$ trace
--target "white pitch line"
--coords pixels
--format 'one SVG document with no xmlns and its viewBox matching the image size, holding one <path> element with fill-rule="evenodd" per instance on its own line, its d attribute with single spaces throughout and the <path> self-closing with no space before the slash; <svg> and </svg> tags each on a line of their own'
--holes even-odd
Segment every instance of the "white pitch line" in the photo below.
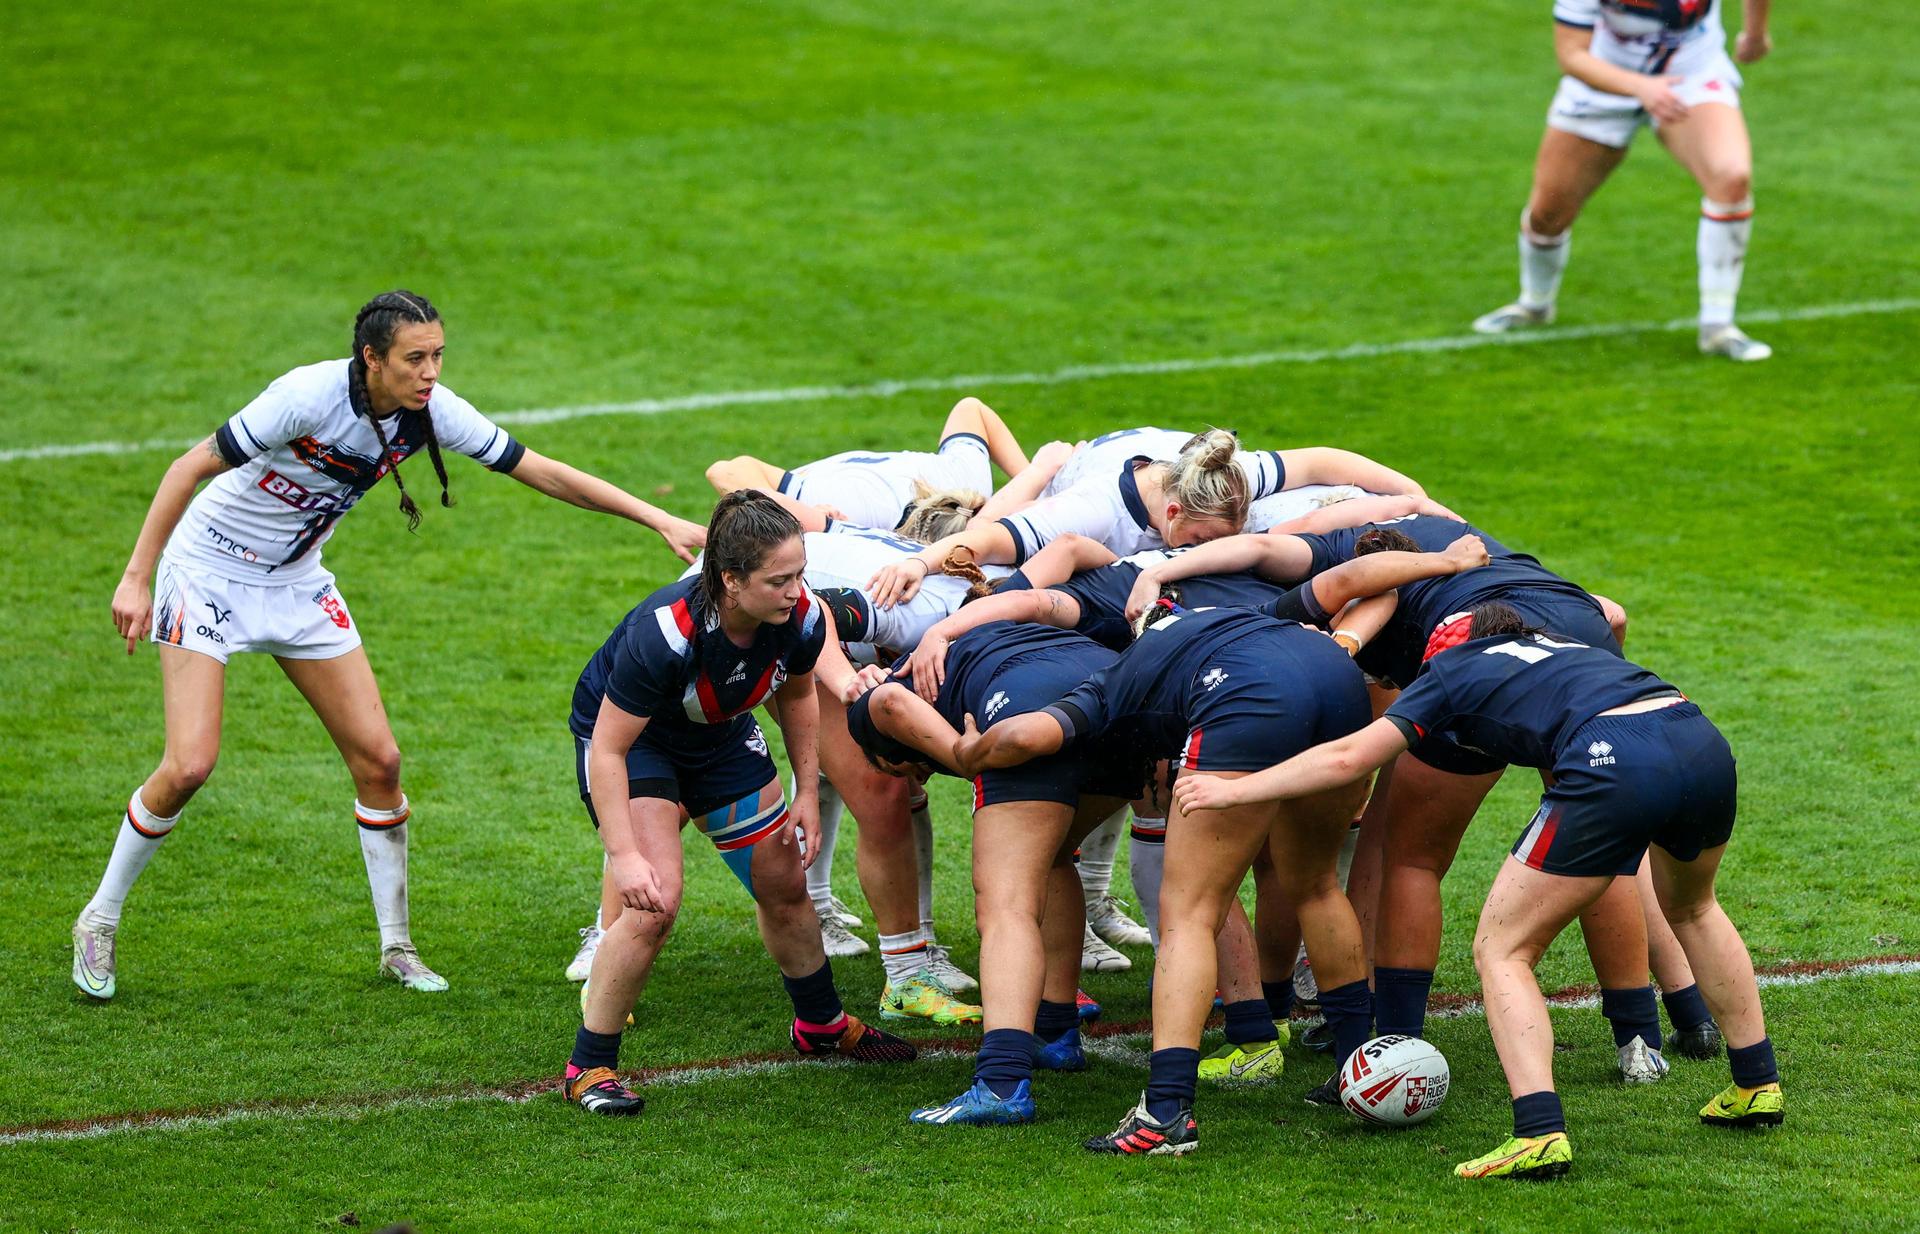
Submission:
<svg viewBox="0 0 1920 1234">
<path fill-rule="evenodd" d="M 655 415 L 675 412 L 790 403 L 892 398 L 904 393 L 982 389 L 1000 386 L 1052 386 L 1119 377 L 1172 374 L 1463 351 L 1696 329 L 1696 318 L 1558 327 L 1500 335 L 1471 334 L 1317 349 L 1274 350 L 1233 355 L 1071 366 L 1047 371 L 950 375 L 840 384 L 742 390 L 503 412 L 490 417 L 499 424 L 532 425 L 617 415 Z M 140 441 L 102 441 L 0 448 L 0 463 L 187 449 L 197 440 L 165 438 Z M 1907 312 L 1920 309 L 1920 298 L 1904 298 L 1744 312 L 1740 321 L 1761 324 Z"/>
<path fill-rule="evenodd" d="M 386 1100 L 314 1102 L 301 1105 L 246 1108 L 157 1119 L 107 1119 L 81 1127 L 0 1132 L 0 1145 L 88 1140 L 114 1135 L 161 1131 L 174 1132 L 246 1122 L 314 1118 L 349 1120 L 400 1109 L 429 1109 L 469 1103 L 520 1104 L 552 1093 L 479 1090 L 468 1093 L 416 1096 L 398 1095 Z M 678 1069 L 646 1080 L 645 1090 L 686 1086 L 715 1080 L 768 1075 L 806 1068 L 818 1070 L 821 1062 L 797 1059 L 757 1060 Z M 1853 977 L 1920 975 L 1920 961 L 1864 961 L 1847 967 L 1803 973 L 1764 973 L 1756 976 L 1760 987 L 1800 986 Z M 1087 1039 L 1087 1052 L 1122 1066 L 1145 1067 L 1150 1036 L 1145 1032 Z M 1456 1007 L 1429 1011 L 1429 1018 L 1446 1019 L 1480 1016 L 1484 1010 L 1481 1002 L 1471 1001 Z M 1597 995 L 1556 996 L 1547 1000 L 1556 1011 L 1598 1006 Z M 921 1050 L 920 1058 L 933 1060 L 972 1058 L 972 1052 L 937 1047 Z"/>
</svg>

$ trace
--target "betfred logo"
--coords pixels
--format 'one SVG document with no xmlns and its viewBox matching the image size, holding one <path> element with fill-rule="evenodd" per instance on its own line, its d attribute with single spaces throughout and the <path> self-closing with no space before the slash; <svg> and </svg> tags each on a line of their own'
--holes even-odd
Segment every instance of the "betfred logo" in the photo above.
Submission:
<svg viewBox="0 0 1920 1234">
<path fill-rule="evenodd" d="M 317 493 L 269 468 L 259 480 L 257 487 L 292 508 L 307 512 L 344 512 L 358 500 L 358 494 L 348 494 L 344 496 Z"/>
</svg>

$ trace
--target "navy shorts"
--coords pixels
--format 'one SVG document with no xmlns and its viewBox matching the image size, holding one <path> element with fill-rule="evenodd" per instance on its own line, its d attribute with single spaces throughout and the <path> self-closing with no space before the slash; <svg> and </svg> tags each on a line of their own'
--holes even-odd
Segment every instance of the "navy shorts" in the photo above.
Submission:
<svg viewBox="0 0 1920 1234">
<path fill-rule="evenodd" d="M 1316 745 L 1348 735 L 1368 724 L 1373 717 L 1363 674 L 1337 642 L 1305 626 L 1289 625 L 1257 631 L 1220 648 L 1196 674 L 1190 687 L 1189 730 L 1179 764 L 1183 769 L 1205 771 L 1254 771 L 1276 764 Z"/>
<path fill-rule="evenodd" d="M 1129 799 L 1138 794 L 1146 766 L 1146 758 L 1132 758 L 1124 751 L 1110 752 L 1091 750 L 1084 744 L 1013 767 L 988 770 L 974 779 L 974 809 L 1012 802 L 1043 801 L 1075 806 L 1082 796 L 1097 795 Z M 1047 649 L 1008 658 L 985 690 L 986 699 L 974 715 L 988 723 L 1043 709 L 1080 686 L 1087 676 L 1085 658 L 1072 649 Z"/>
<path fill-rule="evenodd" d="M 711 740 L 705 732 L 698 743 L 671 743 L 644 729 L 627 756 L 629 798 L 654 797 L 683 805 L 690 816 L 698 819 L 753 795 L 778 776 L 759 726 L 751 716 L 741 716 L 723 725 L 712 726 Z M 591 800 L 587 769 L 588 739 L 574 735 L 575 765 L 581 798 L 596 829 L 599 825 Z"/>
<path fill-rule="evenodd" d="M 1595 717 L 1578 729 L 1552 769 L 1556 783 L 1542 796 L 1541 805 L 1511 852 L 1531 868 L 1568 876 L 1631 875 L 1651 843 L 1684 862 L 1728 841 L 1734 826 L 1737 791 L 1736 763 L 1726 740 L 1696 705 L 1683 702 L 1659 710 L 1629 715 Z"/>
<path fill-rule="evenodd" d="M 1515 589 L 1498 596 L 1499 601 L 1512 606 L 1527 623 L 1618 655 L 1623 654 L 1598 603 L 1585 596 L 1560 591 Z M 1465 749 L 1446 737 L 1437 735 L 1424 741 L 1411 752 L 1413 757 L 1439 770 L 1462 776 L 1483 775 L 1504 770 L 1505 764 L 1475 750 Z"/>
</svg>

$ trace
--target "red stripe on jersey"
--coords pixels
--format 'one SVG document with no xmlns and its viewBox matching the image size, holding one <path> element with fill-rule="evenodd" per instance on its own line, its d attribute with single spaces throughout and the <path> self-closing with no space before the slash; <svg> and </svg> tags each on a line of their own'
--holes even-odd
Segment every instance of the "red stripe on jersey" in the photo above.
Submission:
<svg viewBox="0 0 1920 1234">
<path fill-rule="evenodd" d="M 771 690 L 772 677 L 779 666 L 779 661 L 769 664 L 751 690 L 745 702 L 732 714 L 741 714 L 751 709 L 763 700 Z"/>
<path fill-rule="evenodd" d="M 688 601 L 684 598 L 674 602 L 671 608 L 672 617 L 684 637 L 691 640 L 694 634 L 695 628 Z"/>
<path fill-rule="evenodd" d="M 1202 742 L 1203 728 L 1196 728 L 1190 733 L 1183 760 L 1183 765 L 1186 769 L 1197 770 L 1200 750 Z"/>
<path fill-rule="evenodd" d="M 708 723 L 717 723 L 729 717 L 720 704 L 712 678 L 702 669 L 697 675 L 693 684 L 695 696 Z"/>
<path fill-rule="evenodd" d="M 1545 860 L 1556 833 L 1559 810 L 1557 808 L 1549 811 L 1544 820 L 1541 829 L 1523 863 L 1534 869 L 1543 870 Z"/>
</svg>

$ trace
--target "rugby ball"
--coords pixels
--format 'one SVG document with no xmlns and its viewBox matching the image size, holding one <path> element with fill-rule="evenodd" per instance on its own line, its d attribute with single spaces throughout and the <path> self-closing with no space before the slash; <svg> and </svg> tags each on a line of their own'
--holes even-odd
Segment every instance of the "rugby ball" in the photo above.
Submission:
<svg viewBox="0 0 1920 1234">
<path fill-rule="evenodd" d="M 1345 1108 L 1365 1123 L 1397 1127 L 1413 1126 L 1428 1119 L 1444 1101 L 1450 1084 L 1450 1069 L 1443 1055 L 1426 1040 L 1397 1034 L 1374 1038 L 1353 1052 L 1340 1071 L 1339 1094 Z"/>
</svg>

